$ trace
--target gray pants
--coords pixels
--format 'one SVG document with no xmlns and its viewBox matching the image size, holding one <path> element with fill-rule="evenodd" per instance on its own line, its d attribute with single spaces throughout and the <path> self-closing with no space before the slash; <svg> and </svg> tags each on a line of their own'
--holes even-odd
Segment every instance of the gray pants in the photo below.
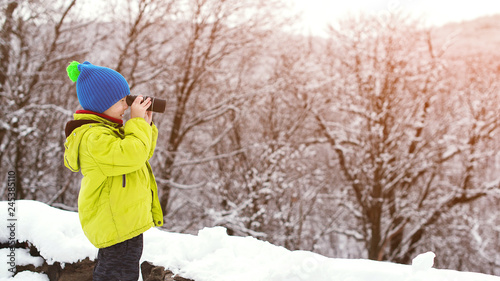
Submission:
<svg viewBox="0 0 500 281">
<path fill-rule="evenodd" d="M 97 261 L 93 274 L 93 281 L 137 281 L 139 277 L 139 263 L 143 249 L 143 236 L 141 233 L 140 235 L 125 241 L 109 247 L 99 249 Z"/>
</svg>

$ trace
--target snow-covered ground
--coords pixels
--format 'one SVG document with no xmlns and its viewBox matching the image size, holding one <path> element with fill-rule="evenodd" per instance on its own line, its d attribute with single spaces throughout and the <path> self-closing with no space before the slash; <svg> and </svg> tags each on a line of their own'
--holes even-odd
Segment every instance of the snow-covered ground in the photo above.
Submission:
<svg viewBox="0 0 500 281">
<path fill-rule="evenodd" d="M 412 266 L 358 259 L 340 259 L 328 258 L 308 251 L 291 251 L 251 237 L 238 237 L 228 236 L 222 227 L 200 229 L 198 235 L 179 234 L 152 229 L 145 233 L 145 245 L 142 259 L 164 267 L 184 277 L 199 281 L 312 281 L 333 280 L 340 281 L 500 281 L 500 277 L 482 274 L 432 268 L 434 256 L 432 252 L 421 254 L 414 259 Z M 86 258 L 95 259 L 98 251 L 87 240 L 82 232 L 77 213 L 60 210 L 36 201 L 16 201 L 15 222 L 9 215 L 7 202 L 3 201 L 0 204 L 0 243 L 7 243 L 11 235 L 12 223 L 15 223 L 15 238 L 19 241 L 29 241 L 36 246 L 43 258 L 50 264 L 55 262 L 72 263 Z M 10 249 L 0 249 L 0 280 L 48 281 L 47 275 L 31 272 L 21 272 L 13 277 L 8 270 Z M 41 265 L 44 261 L 39 257 L 31 257 L 26 249 L 17 249 L 15 255 L 16 263 L 20 265 L 29 264 Z"/>
</svg>

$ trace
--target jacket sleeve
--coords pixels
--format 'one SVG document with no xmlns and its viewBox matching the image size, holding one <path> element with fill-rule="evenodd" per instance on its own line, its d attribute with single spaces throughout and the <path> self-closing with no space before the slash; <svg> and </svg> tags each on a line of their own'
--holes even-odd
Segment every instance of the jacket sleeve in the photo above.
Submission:
<svg viewBox="0 0 500 281">
<path fill-rule="evenodd" d="M 158 135 L 158 130 L 155 124 L 153 122 L 151 126 L 152 130 L 152 138 L 150 151 L 148 159 L 150 159 L 153 155 L 156 146 Z"/>
<path fill-rule="evenodd" d="M 106 176 L 115 176 L 132 172 L 141 168 L 147 160 L 151 151 L 152 139 L 152 127 L 142 118 L 133 118 L 126 122 L 124 126 L 124 136 L 123 140 L 112 131 L 104 127 L 98 127 L 91 132 L 87 139 L 87 149 L 90 156 L 95 162 L 102 173 Z"/>
</svg>

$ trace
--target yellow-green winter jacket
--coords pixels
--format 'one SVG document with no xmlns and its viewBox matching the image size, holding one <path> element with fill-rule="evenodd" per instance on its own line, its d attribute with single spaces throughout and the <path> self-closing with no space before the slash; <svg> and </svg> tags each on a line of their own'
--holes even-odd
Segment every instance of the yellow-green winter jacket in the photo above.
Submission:
<svg viewBox="0 0 500 281">
<path fill-rule="evenodd" d="M 78 209 L 80 221 L 85 235 L 96 248 L 105 248 L 132 238 L 144 232 L 154 226 L 161 226 L 163 222 L 163 217 L 157 191 L 157 185 L 148 160 L 152 157 L 156 144 L 158 133 L 156 125 L 150 125 L 142 118 L 134 118 L 127 121 L 124 126 L 97 115 L 77 112 L 68 124 L 71 129 L 67 134 L 64 157 L 65 166 L 75 173 L 81 170 L 83 177 L 78 199 Z"/>
</svg>

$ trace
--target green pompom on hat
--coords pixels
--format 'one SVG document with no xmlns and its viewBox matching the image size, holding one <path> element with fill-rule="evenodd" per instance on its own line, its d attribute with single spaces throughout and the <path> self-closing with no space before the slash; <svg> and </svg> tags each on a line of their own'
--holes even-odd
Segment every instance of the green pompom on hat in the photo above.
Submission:
<svg viewBox="0 0 500 281">
<path fill-rule="evenodd" d="M 72 61 L 66 69 L 68 75 L 70 79 L 74 82 L 76 82 L 78 78 L 79 74 L 80 76 L 80 71 L 78 70 L 78 66 L 80 63 L 76 61 Z"/>
<path fill-rule="evenodd" d="M 70 63 L 66 69 L 68 76 L 73 82 L 76 82 L 76 89 L 79 102 L 83 109 L 93 111 L 101 114 L 120 100 L 130 94 L 130 89 L 126 80 L 121 74 L 116 71 L 106 67 L 93 65 L 87 61 L 81 63 L 74 61 Z"/>
</svg>

